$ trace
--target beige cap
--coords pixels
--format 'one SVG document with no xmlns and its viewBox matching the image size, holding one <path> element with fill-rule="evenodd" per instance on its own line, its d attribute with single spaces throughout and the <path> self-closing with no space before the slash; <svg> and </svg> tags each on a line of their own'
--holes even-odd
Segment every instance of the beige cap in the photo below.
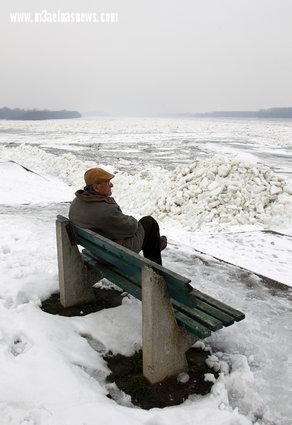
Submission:
<svg viewBox="0 0 292 425">
<path fill-rule="evenodd" d="M 84 178 L 86 185 L 91 185 L 95 183 L 97 184 L 110 180 L 114 177 L 114 175 L 106 171 L 101 168 L 94 168 L 87 170 L 84 175 Z"/>
</svg>

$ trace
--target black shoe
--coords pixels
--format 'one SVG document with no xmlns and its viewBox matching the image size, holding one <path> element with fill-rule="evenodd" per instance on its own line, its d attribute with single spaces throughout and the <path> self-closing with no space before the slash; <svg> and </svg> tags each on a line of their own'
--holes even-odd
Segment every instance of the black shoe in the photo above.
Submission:
<svg viewBox="0 0 292 425">
<path fill-rule="evenodd" d="M 160 237 L 160 250 L 163 251 L 167 246 L 167 237 L 163 235 L 163 236 Z"/>
</svg>

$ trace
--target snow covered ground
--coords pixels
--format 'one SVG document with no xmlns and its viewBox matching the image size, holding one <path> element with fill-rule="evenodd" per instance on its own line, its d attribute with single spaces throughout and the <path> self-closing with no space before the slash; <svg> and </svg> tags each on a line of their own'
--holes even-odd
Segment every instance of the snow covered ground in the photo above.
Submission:
<svg viewBox="0 0 292 425">
<path fill-rule="evenodd" d="M 208 234 L 200 232 L 192 232 L 184 231 L 180 229 L 175 231 L 167 227 L 165 231 L 172 234 L 172 241 L 177 242 L 179 241 L 186 246 L 191 246 L 198 251 L 211 255 L 216 258 L 251 271 L 257 274 L 268 278 L 292 287 L 292 237 L 267 231 L 257 231 L 259 230 L 241 232 Z"/>
<path fill-rule="evenodd" d="M 291 363 L 292 342 L 291 291 L 267 285 L 253 273 L 218 261 L 212 255 L 251 269 L 256 273 L 274 273 L 272 278 L 291 283 L 291 238 L 261 232 L 262 229 L 277 229 L 291 236 L 290 205 L 289 190 L 285 192 L 284 200 L 276 196 L 272 201 L 273 213 L 252 222 L 231 225 L 213 222 L 212 229 L 202 231 L 206 222 L 196 230 L 189 228 L 195 217 L 189 216 L 189 227 L 176 212 L 162 220 L 162 228 L 169 235 L 170 243 L 164 254 L 164 265 L 191 278 L 193 286 L 245 312 L 246 320 L 214 334 L 204 342 L 214 352 L 210 360 L 221 373 L 210 394 L 204 397 L 192 396 L 181 406 L 145 411 L 132 407 L 130 400 L 114 386 L 104 383 L 109 371 L 101 356 L 107 350 L 129 354 L 141 347 L 141 307 L 138 301 L 126 298 L 122 306 L 77 318 L 59 317 L 44 313 L 40 308 L 40 302 L 58 289 L 54 221 L 57 213 L 66 214 L 74 191 L 82 185 L 82 176 L 86 168 L 98 164 L 118 172 L 115 178 L 114 196 L 124 209 L 137 217 L 157 211 L 158 201 L 172 192 L 176 165 L 188 166 L 196 159 L 214 161 L 221 146 L 227 161 L 229 151 L 241 164 L 250 154 L 254 164 L 258 158 L 280 177 L 289 182 L 291 171 L 292 121 L 222 120 L 185 120 L 113 119 L 36 122 L 0 122 L 0 221 L 1 225 L 0 268 L 0 425 L 25 425 L 141 424 L 154 425 L 172 424 L 241 425 L 255 423 L 259 425 L 291 425 L 292 409 L 290 401 L 292 384 Z M 264 151 L 277 152 L 277 160 L 270 156 L 264 161 Z M 113 401 L 106 397 L 107 392 L 112 395 Z"/>
</svg>

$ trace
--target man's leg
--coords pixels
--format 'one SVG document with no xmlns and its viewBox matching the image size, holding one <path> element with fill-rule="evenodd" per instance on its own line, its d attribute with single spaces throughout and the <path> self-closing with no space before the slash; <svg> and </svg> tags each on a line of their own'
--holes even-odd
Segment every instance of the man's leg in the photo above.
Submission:
<svg viewBox="0 0 292 425">
<path fill-rule="evenodd" d="M 162 265 L 161 252 L 161 248 L 160 233 L 159 226 L 157 222 L 153 217 L 149 216 L 145 216 L 139 220 L 144 228 L 145 234 L 142 248 L 144 257 L 157 263 Z"/>
</svg>

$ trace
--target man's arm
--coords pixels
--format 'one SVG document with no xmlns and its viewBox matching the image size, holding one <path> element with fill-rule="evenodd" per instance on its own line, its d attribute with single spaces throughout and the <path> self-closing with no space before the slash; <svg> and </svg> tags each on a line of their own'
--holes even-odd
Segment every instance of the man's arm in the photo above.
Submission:
<svg viewBox="0 0 292 425">
<path fill-rule="evenodd" d="M 117 240 L 128 238 L 133 236 L 137 230 L 138 226 L 138 221 L 134 217 L 127 215 L 123 214 L 119 207 L 112 209 L 109 214 L 105 216 L 104 221 L 104 228 L 107 232 L 110 238 Z"/>
</svg>

